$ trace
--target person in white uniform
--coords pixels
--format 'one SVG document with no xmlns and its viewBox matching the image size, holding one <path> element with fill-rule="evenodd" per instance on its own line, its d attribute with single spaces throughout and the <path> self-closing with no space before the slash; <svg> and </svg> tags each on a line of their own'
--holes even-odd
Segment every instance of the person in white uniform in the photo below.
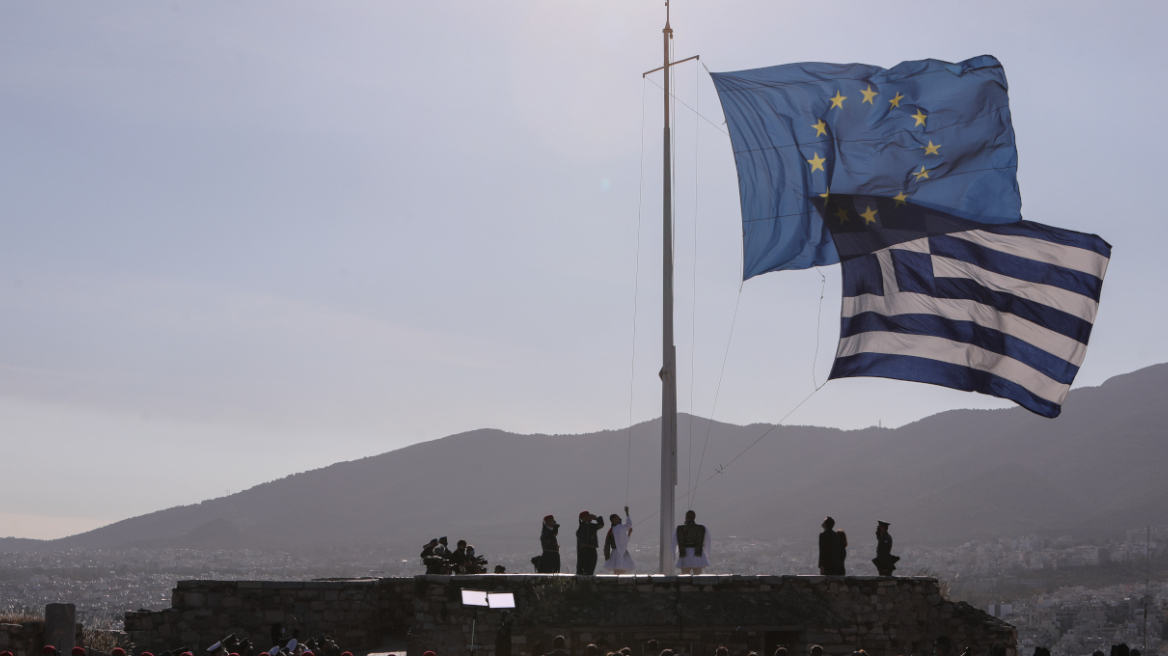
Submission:
<svg viewBox="0 0 1168 656">
<path fill-rule="evenodd" d="M 696 513 L 692 510 L 688 510 L 685 516 L 685 523 L 677 528 L 674 533 L 673 548 L 678 554 L 677 567 L 681 569 L 682 574 L 702 574 L 702 570 L 710 565 L 708 558 L 711 544 L 710 534 L 705 526 L 696 523 Z"/>
<path fill-rule="evenodd" d="M 633 530 L 628 507 L 624 508 L 626 516 L 622 523 L 620 516 L 614 513 L 610 517 L 611 526 L 606 538 L 604 547 L 606 560 L 603 567 L 617 575 L 632 573 L 637 566 L 628 551 L 628 545 Z"/>
</svg>

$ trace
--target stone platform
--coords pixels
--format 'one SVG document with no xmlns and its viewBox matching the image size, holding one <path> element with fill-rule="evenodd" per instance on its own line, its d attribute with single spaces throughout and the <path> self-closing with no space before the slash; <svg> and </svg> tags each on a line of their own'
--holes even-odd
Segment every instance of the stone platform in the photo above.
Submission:
<svg viewBox="0 0 1168 656">
<path fill-rule="evenodd" d="M 734 576 L 724 575 L 682 576 L 643 575 L 586 577 L 526 574 L 522 575 L 422 576 L 411 578 L 297 582 L 181 581 L 174 592 L 171 610 L 127 613 L 125 626 L 138 647 L 156 652 L 181 645 L 203 648 L 231 632 L 266 646 L 273 623 L 305 636 L 329 633 L 351 651 L 376 649 L 384 638 L 408 636 L 409 656 L 432 650 L 443 656 L 461 655 L 472 651 L 481 656 L 539 656 L 550 651 L 553 636 L 566 636 L 572 656 L 581 656 L 587 643 L 598 643 L 602 653 L 628 646 L 639 656 L 650 638 L 685 655 L 711 656 L 718 645 L 729 646 L 732 656 L 745 656 L 750 650 L 766 656 L 783 644 L 800 656 L 813 644 L 821 644 L 829 655 L 842 655 L 863 648 L 873 656 L 907 656 L 928 652 L 936 635 L 949 635 L 957 652 L 969 646 L 976 656 L 984 656 L 995 641 L 1005 644 L 1009 656 L 1016 656 L 1015 628 L 967 604 L 943 599 L 936 579 L 917 577 Z M 514 593 L 516 608 L 512 611 L 462 606 L 461 590 Z"/>
</svg>

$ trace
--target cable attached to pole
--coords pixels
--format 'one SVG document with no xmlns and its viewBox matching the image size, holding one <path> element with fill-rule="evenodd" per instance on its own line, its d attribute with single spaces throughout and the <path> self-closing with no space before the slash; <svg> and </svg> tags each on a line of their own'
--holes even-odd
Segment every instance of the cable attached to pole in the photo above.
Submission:
<svg viewBox="0 0 1168 656">
<path fill-rule="evenodd" d="M 630 373 L 630 388 L 627 439 L 626 474 L 626 487 L 625 506 L 629 502 L 631 482 L 631 455 L 633 415 L 635 383 L 635 368 L 636 334 L 639 288 L 639 264 L 642 217 L 644 154 L 645 114 L 647 91 L 647 87 L 643 82 L 640 176 L 638 188 L 637 234 L 636 242 L 634 296 L 632 330 L 632 339 Z"/>
<path fill-rule="evenodd" d="M 691 359 L 689 401 L 689 413 L 687 430 L 689 439 L 689 450 L 687 466 L 687 487 L 692 486 L 693 422 L 694 418 L 694 383 L 696 379 L 695 367 L 696 333 L 697 279 L 698 247 L 698 173 L 700 124 L 695 113 L 695 126 L 693 204 L 694 219 L 693 224 L 693 260 L 691 320 Z M 700 86 L 697 66 L 695 65 L 695 104 L 700 110 Z"/>
<path fill-rule="evenodd" d="M 744 281 L 739 288 L 726 347 L 710 415 L 708 419 L 707 433 L 703 447 L 697 475 L 699 480 L 713 424 L 713 420 L 723 380 L 731 344 L 736 325 L 736 320 L 744 286 Z M 692 492 L 696 491 L 696 487 L 692 487 L 689 505 L 692 510 L 695 496 Z"/>
</svg>

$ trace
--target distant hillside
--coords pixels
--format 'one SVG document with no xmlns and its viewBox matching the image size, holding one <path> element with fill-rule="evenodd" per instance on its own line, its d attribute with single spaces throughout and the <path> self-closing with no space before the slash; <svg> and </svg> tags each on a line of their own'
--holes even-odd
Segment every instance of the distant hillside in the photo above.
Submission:
<svg viewBox="0 0 1168 656">
<path fill-rule="evenodd" d="M 892 522 L 898 543 L 950 544 L 980 538 L 1037 532 L 1090 534 L 1168 522 L 1168 439 L 1168 363 L 1109 379 L 1103 386 L 1072 391 L 1060 418 L 1048 421 L 1020 409 L 945 412 L 897 429 L 842 430 L 799 426 L 778 428 L 740 460 L 697 492 L 694 509 L 716 535 L 811 540 L 823 516 L 831 513 L 852 536 L 868 536 L 877 517 Z M 477 430 L 291 476 L 222 498 L 156 512 L 46 544 L 57 548 L 143 546 L 314 548 L 333 545 L 376 544 L 410 551 L 437 534 L 470 538 L 481 553 L 536 551 L 540 517 L 553 512 L 564 525 L 564 537 L 570 544 L 575 515 L 585 509 L 606 515 L 624 506 L 629 430 L 573 435 L 518 435 L 496 430 Z M 635 521 L 651 517 L 657 506 L 659 421 L 651 421 L 631 428 L 631 484 L 629 499 Z M 730 460 L 770 426 L 713 424 L 702 476 Z M 683 443 L 690 420 L 700 444 L 709 422 L 683 415 L 680 423 Z M 635 539 L 654 542 L 656 519 L 649 520 Z M 688 462 L 679 462 L 683 493 Z"/>
</svg>

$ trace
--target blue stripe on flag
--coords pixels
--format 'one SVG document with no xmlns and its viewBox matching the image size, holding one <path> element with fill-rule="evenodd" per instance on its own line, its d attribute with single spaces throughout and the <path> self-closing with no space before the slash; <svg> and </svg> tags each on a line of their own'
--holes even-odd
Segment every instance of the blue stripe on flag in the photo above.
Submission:
<svg viewBox="0 0 1168 656">
<path fill-rule="evenodd" d="M 920 253 L 899 249 L 890 249 L 898 288 L 902 292 L 919 293 L 936 296 L 936 287 L 931 255 L 924 253 Z"/>
<path fill-rule="evenodd" d="M 912 356 L 871 353 L 860 353 L 836 359 L 829 378 L 833 379 L 860 376 L 879 377 L 932 384 L 964 391 L 977 392 L 1002 397 L 1013 401 L 1035 413 L 1050 418 L 1058 417 L 1062 409 L 1059 405 L 1036 396 L 1018 384 L 987 372 L 934 360 Z"/>
<path fill-rule="evenodd" d="M 1071 384 L 1079 368 L 1066 361 L 1014 336 L 968 321 L 951 320 L 937 315 L 925 314 L 902 314 L 890 316 L 872 312 L 865 312 L 854 316 L 842 318 L 841 338 L 867 332 L 880 331 L 917 335 L 927 335 L 973 345 L 1018 361 L 1062 384 Z"/>
<path fill-rule="evenodd" d="M 997 251 L 953 236 L 940 235 L 929 237 L 930 250 L 932 254 L 970 263 L 990 271 L 1024 281 L 1054 286 L 1086 296 L 1095 301 L 1099 300 L 1102 282 L 1098 277 L 1078 271 Z"/>
<path fill-rule="evenodd" d="M 1007 312 L 1087 345 L 1092 328 L 1092 324 L 1074 315 L 1037 302 L 1009 294 L 989 289 L 972 280 L 955 278 L 936 278 L 937 298 L 961 299 L 975 301 L 994 308 L 1002 312 Z"/>
<path fill-rule="evenodd" d="M 846 266 L 842 267 L 842 276 L 843 296 L 850 297 L 871 294 L 881 296 L 885 294 L 879 261 L 875 254 L 868 254 L 849 261 Z"/>
</svg>

